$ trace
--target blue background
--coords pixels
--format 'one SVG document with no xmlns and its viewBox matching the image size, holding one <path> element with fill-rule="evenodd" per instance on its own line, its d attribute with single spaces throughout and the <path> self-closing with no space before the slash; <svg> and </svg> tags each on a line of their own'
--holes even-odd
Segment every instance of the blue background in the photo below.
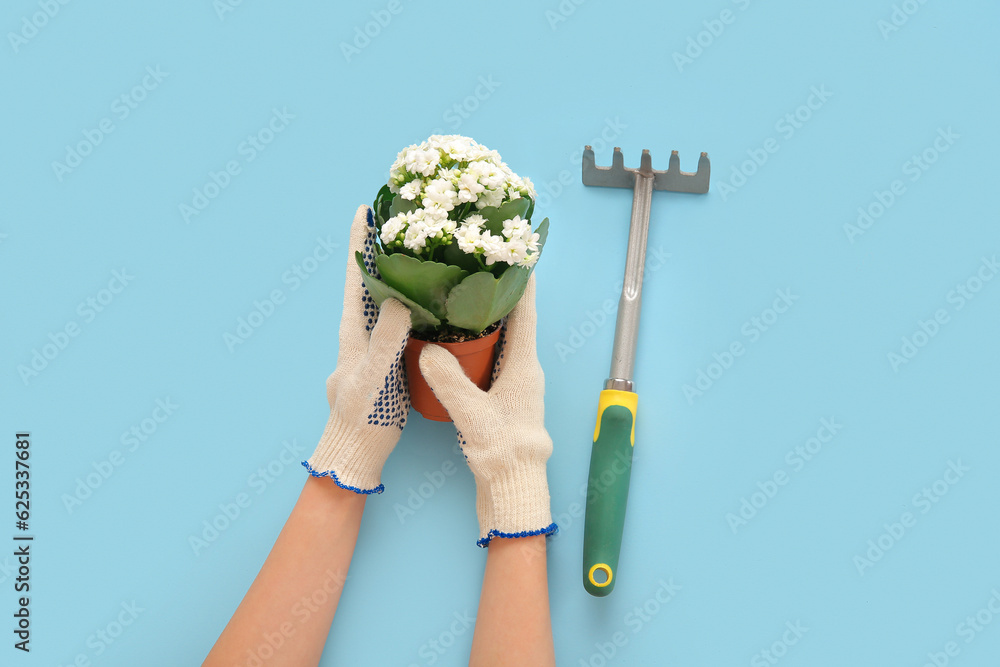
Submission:
<svg viewBox="0 0 1000 667">
<path fill-rule="evenodd" d="M 343 9 L 322 3 L 248 1 L 221 12 L 208 0 L 181 3 L 73 2 L 46 18 L 38 2 L 15 0 L 2 9 L 3 132 L 0 231 L 3 301 L 2 429 L 11 458 L 15 430 L 32 432 L 33 651 L 26 657 L 5 642 L 3 664 L 69 665 L 79 654 L 106 666 L 199 664 L 259 569 L 305 478 L 301 467 L 279 462 L 284 442 L 308 456 L 328 416 L 323 382 L 335 365 L 348 226 L 356 206 L 372 200 L 398 150 L 439 130 L 474 136 L 535 182 L 552 228 L 539 273 L 539 352 L 547 377 L 547 425 L 556 445 L 549 466 L 552 509 L 563 530 L 550 541 L 549 576 L 556 649 L 560 665 L 763 665 L 772 650 L 784 665 L 923 665 L 955 641 L 949 665 L 994 666 L 1000 651 L 1000 617 L 971 633 L 965 619 L 985 609 L 1000 581 L 998 410 L 1000 281 L 981 281 L 1000 246 L 994 193 L 999 149 L 995 2 L 906 2 L 892 25 L 892 2 L 581 3 L 360 2 Z M 386 493 L 369 501 L 353 566 L 322 664 L 465 664 L 472 631 L 461 632 L 443 655 L 429 650 L 460 614 L 475 612 L 486 554 L 477 548 L 473 479 L 453 448 L 453 428 L 414 416 L 384 471 Z M 650 231 L 647 275 L 636 381 L 641 400 L 634 468 L 618 587 L 607 599 L 590 598 L 581 587 L 582 502 L 598 391 L 607 373 L 614 325 L 598 313 L 621 279 L 632 193 L 580 185 L 579 149 L 594 143 L 600 165 L 618 144 L 632 166 L 646 147 L 659 169 L 676 148 L 686 170 L 707 150 L 713 163 L 712 191 L 707 196 L 655 193 Z M 276 288 L 286 299 L 244 343 L 230 350 L 222 337 Z M 460 467 L 412 516 L 399 517 L 398 506 L 448 459 Z M 242 492 L 251 500 L 223 532 L 196 554 L 189 541 Z M 119 440 L 167 398 L 179 407 L 133 452 Z M 295 289 L 282 278 L 328 237 L 341 248 Z M 241 171 L 187 222 L 180 210 L 233 159 Z M 91 321 L 77 308 L 124 269 L 135 278 Z M 80 331 L 35 377 L 18 372 L 71 321 Z M 807 444 L 826 418 L 843 426 L 801 470 L 785 454 Z M 251 162 L 240 144 L 269 124 L 276 109 L 295 116 Z M 114 127 L 69 174 L 52 168 L 104 120 Z M 132 601 L 144 610 L 113 644 L 102 647 L 91 638 Z M 82 502 L 67 507 L 65 499 L 117 449 L 121 464 Z M 845 231 L 897 181 L 905 189 L 862 234 Z M 889 360 L 941 308 L 947 319 L 902 365 Z M 0 605 L 9 625 L 15 597 L 10 556 L 1 560 Z M 779 289 L 793 293 L 793 305 L 763 332 L 750 319 L 766 317 Z M 726 368 L 710 366 L 735 341 L 746 350 Z M 684 394 L 701 371 L 716 377 L 702 395 Z M 744 500 L 761 505 L 744 525 L 732 523 Z M 667 604 L 655 599 L 662 582 L 681 587 Z M 137 93 L 148 67 L 166 74 Z M 911 157 L 925 152 L 934 163 L 914 172 Z M 957 285 L 979 290 L 958 308 Z M 807 108 L 813 86 L 833 95 Z M 969 470 L 943 483 L 950 461 Z M 136 106 L 123 117 L 122 94 Z"/>
</svg>

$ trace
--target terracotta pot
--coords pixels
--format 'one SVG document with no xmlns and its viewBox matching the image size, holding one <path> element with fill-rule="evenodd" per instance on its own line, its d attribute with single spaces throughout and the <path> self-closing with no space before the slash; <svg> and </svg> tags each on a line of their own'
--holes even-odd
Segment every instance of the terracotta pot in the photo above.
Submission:
<svg viewBox="0 0 1000 667">
<path fill-rule="evenodd" d="M 446 349 L 456 357 L 468 377 L 483 390 L 489 389 L 495 354 L 495 348 L 500 332 L 499 326 L 495 331 L 481 338 L 457 343 L 433 343 Z M 419 365 L 419 357 L 422 349 L 430 342 L 418 339 L 411 335 L 405 348 L 404 355 L 411 402 L 412 407 L 428 419 L 443 422 L 452 421 L 446 409 L 438 400 L 422 375 Z"/>
</svg>

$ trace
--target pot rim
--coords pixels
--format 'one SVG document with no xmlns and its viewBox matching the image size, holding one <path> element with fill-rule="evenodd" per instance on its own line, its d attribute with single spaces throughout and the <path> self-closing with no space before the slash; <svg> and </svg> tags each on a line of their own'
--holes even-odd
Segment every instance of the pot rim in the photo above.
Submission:
<svg viewBox="0 0 1000 667">
<path fill-rule="evenodd" d="M 407 347 L 416 348 L 421 348 L 428 344 L 438 345 L 454 353 L 460 350 L 462 354 L 471 354 L 496 344 L 500 333 L 503 327 L 497 327 L 494 331 L 489 334 L 474 339 L 458 342 L 441 342 L 429 341 L 416 337 L 411 333 L 407 343 Z"/>
</svg>

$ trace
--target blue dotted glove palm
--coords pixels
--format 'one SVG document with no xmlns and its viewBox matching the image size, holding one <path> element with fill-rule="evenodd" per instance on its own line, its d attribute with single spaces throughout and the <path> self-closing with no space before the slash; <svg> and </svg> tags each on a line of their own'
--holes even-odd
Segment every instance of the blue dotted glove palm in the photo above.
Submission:
<svg viewBox="0 0 1000 667">
<path fill-rule="evenodd" d="M 327 392 L 330 409 L 330 416 L 316 450 L 303 464 L 312 475 L 329 478 L 345 489 L 364 494 L 382 493 L 381 472 L 386 460 L 400 438 L 410 405 L 402 356 L 410 331 L 410 311 L 396 299 L 387 299 L 379 309 L 364 286 L 355 252 L 361 250 L 367 270 L 377 276 L 374 260 L 376 232 L 371 210 L 363 205 L 357 211 L 351 230 L 343 310 L 339 338 L 340 343 L 336 370 L 327 378 Z"/>
</svg>

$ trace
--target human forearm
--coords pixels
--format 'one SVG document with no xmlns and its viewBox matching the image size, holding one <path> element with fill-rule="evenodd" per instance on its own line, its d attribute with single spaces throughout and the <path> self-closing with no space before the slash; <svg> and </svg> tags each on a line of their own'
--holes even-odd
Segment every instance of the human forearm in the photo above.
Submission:
<svg viewBox="0 0 1000 667">
<path fill-rule="evenodd" d="M 490 543 L 469 665 L 476 667 L 499 665 L 523 665 L 542 666 L 555 664 L 547 585 L 546 558 L 546 539 L 544 535 L 511 539 L 494 538 Z"/>
<path fill-rule="evenodd" d="M 357 539 L 366 496 L 345 491 L 328 479 L 309 477 L 292 512 L 257 577 L 204 663 L 204 667 L 243 665 L 263 646 L 265 653 L 274 652 L 265 662 L 269 667 L 314 665 L 318 664 L 340 596 Z M 281 645 L 275 649 L 267 638 L 282 637 Z"/>
</svg>

